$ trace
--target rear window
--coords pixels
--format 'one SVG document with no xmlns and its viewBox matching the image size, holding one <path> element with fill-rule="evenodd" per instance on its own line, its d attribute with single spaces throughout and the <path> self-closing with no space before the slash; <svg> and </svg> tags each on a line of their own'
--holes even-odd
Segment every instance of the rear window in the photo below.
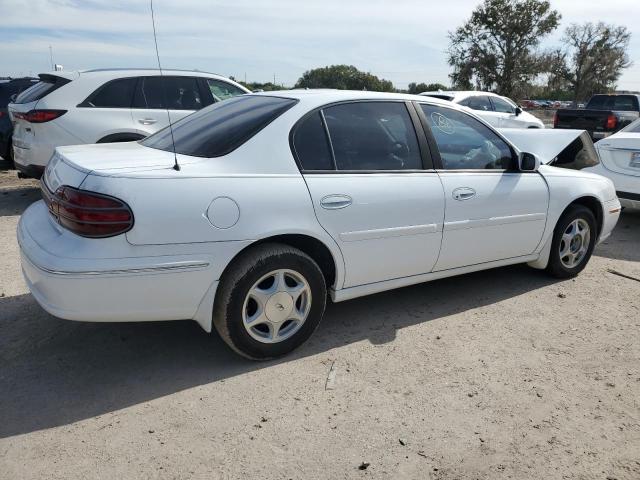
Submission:
<svg viewBox="0 0 640 480">
<path fill-rule="evenodd" d="M 0 83 L 0 108 L 6 107 L 10 101 L 12 95 L 16 94 L 20 94 L 21 92 L 34 85 L 37 82 L 23 81 L 9 81 L 11 82 Z"/>
<path fill-rule="evenodd" d="M 639 111 L 638 98 L 633 95 L 595 95 L 588 103 L 586 107 L 588 109 L 605 110 L 628 111 Z"/>
<path fill-rule="evenodd" d="M 168 127 L 140 142 L 145 146 L 166 151 L 174 151 L 181 154 L 200 157 L 217 157 L 225 155 L 239 147 L 283 113 L 294 105 L 297 101 L 292 99 L 269 96 L 239 96 L 212 105 L 184 118 L 173 125 L 172 130 Z"/>
<path fill-rule="evenodd" d="M 40 75 L 40 81 L 17 96 L 15 103 L 20 104 L 28 103 L 39 100 L 64 85 L 70 82 L 70 80 L 65 78 L 59 77 L 52 75 Z"/>
</svg>

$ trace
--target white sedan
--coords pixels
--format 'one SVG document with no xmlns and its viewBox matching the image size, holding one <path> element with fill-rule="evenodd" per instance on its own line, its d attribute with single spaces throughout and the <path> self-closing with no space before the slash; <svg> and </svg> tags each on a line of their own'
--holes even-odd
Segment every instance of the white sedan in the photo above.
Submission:
<svg viewBox="0 0 640 480">
<path fill-rule="evenodd" d="M 501 96 L 491 92 L 473 91 L 437 91 L 433 92 L 424 92 L 419 95 L 446 100 L 473 110 L 475 114 L 491 125 L 497 128 L 545 128 L 544 123 L 539 119 L 533 115 L 525 111 L 512 100 L 510 98 Z"/>
<path fill-rule="evenodd" d="M 521 151 L 484 122 L 454 104 L 426 97 L 383 93 L 309 90 L 250 94 L 212 105 L 139 142 L 63 147 L 53 156 L 42 181 L 43 199 L 27 209 L 19 222 L 18 235 L 25 278 L 36 300 L 51 314 L 65 319 L 108 322 L 195 319 L 208 333 L 214 327 L 234 351 L 255 360 L 286 354 L 309 338 L 322 318 L 328 294 L 336 302 L 421 282 L 523 262 L 561 278 L 576 276 L 586 265 L 597 242 L 609 237 L 621 210 L 612 182 L 600 175 L 542 165 L 536 156 Z"/>
<path fill-rule="evenodd" d="M 595 143 L 601 162 L 589 170 L 605 176 L 613 181 L 622 206 L 635 209 L 640 209 L 640 118 L 613 135 L 599 141 Z"/>
</svg>

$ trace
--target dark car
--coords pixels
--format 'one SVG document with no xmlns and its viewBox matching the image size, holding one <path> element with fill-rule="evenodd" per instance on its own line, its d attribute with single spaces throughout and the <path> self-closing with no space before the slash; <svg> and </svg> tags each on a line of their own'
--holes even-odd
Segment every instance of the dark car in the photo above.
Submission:
<svg viewBox="0 0 640 480">
<path fill-rule="evenodd" d="M 640 117 L 640 95 L 634 94 L 598 94 L 591 98 L 584 109 L 559 109 L 554 116 L 554 128 L 569 129 L 579 129 L 588 131 L 594 140 L 602 139 L 616 132 Z"/>
<path fill-rule="evenodd" d="M 26 77 L 26 78 L 5 79 L 0 81 L 0 157 L 10 161 L 12 160 L 12 155 L 11 140 L 13 131 L 13 127 L 8 115 L 7 106 L 10 103 L 13 96 L 18 94 L 37 83 L 39 79 Z"/>
</svg>

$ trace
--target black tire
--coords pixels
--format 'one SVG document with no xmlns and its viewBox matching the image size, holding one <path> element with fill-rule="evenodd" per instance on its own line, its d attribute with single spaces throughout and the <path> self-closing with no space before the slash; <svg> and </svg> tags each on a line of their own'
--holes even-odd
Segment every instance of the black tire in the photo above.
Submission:
<svg viewBox="0 0 640 480">
<path fill-rule="evenodd" d="M 252 360 L 265 360 L 288 354 L 307 340 L 315 330 L 320 322 L 324 313 L 327 295 L 325 281 L 322 271 L 314 260 L 302 251 L 284 244 L 271 243 L 259 245 L 240 255 L 222 276 L 218 289 L 213 310 L 213 324 L 222 339 L 237 353 Z M 243 311 L 245 299 L 253 285 L 264 276 L 277 269 L 286 269 L 291 270 L 302 276 L 309 286 L 311 293 L 311 304 L 305 321 L 292 336 L 276 343 L 263 343 L 255 339 L 248 333 L 243 324 Z"/>
<path fill-rule="evenodd" d="M 557 278 L 564 279 L 574 277 L 580 273 L 586 266 L 591 256 L 596 243 L 598 233 L 596 220 L 592 211 L 586 207 L 581 205 L 572 205 L 564 212 L 558 221 L 554 231 L 549 260 L 548 265 L 546 269 L 548 273 Z M 578 219 L 582 219 L 588 224 L 590 231 L 589 245 L 585 254 L 576 266 L 572 268 L 567 267 L 562 261 L 560 254 L 560 248 L 563 235 L 571 223 Z"/>
</svg>

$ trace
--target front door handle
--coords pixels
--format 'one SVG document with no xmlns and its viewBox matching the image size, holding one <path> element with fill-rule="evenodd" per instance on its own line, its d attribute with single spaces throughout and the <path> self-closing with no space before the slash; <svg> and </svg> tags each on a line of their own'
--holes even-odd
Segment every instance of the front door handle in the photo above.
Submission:
<svg viewBox="0 0 640 480">
<path fill-rule="evenodd" d="M 476 195 L 476 191 L 472 188 L 468 187 L 460 187 L 453 190 L 452 195 L 455 200 L 462 201 L 467 200 L 472 198 Z"/>
<path fill-rule="evenodd" d="M 144 119 L 140 119 L 139 122 L 140 123 L 144 125 L 149 125 L 153 124 L 157 122 L 157 120 L 152 118 L 142 118 Z"/>
<path fill-rule="evenodd" d="M 327 195 L 321 199 L 320 204 L 324 209 L 329 209 L 329 210 L 346 208 L 352 204 L 352 198 L 346 195 L 338 194 L 331 195 Z"/>
</svg>

